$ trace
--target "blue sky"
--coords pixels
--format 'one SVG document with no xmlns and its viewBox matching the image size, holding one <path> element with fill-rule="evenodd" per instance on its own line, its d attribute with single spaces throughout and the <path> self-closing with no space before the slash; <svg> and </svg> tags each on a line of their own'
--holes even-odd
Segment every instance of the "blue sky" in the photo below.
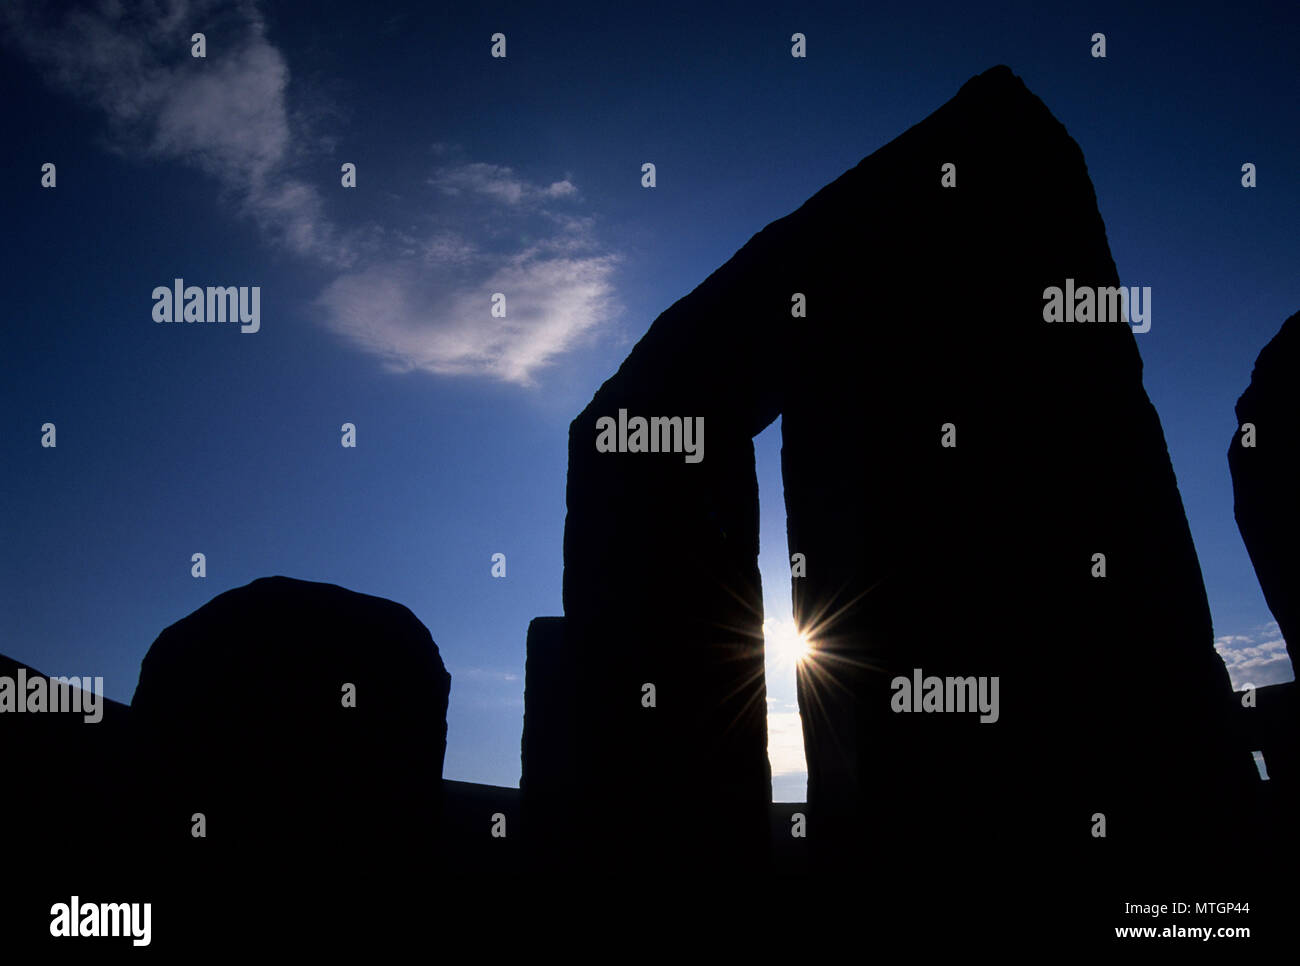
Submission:
<svg viewBox="0 0 1300 966">
<path fill-rule="evenodd" d="M 0 650 L 50 673 L 103 675 L 109 696 L 128 702 L 145 652 L 159 631 L 224 590 L 273 573 L 326 581 L 403 602 L 429 627 L 453 676 L 446 777 L 517 785 L 526 623 L 560 611 L 567 426 L 661 310 L 692 289 L 756 232 L 942 104 L 972 75 L 1001 62 L 1023 77 L 1082 146 L 1123 283 L 1153 288 L 1153 328 L 1138 339 L 1201 559 L 1221 650 L 1237 684 L 1290 680 L 1292 671 L 1235 526 L 1225 452 L 1235 427 L 1232 409 L 1259 350 L 1300 303 L 1296 104 L 1300 14 L 1294 4 L 1198 6 L 1173 16 L 1130 4 L 1090 4 L 1084 12 L 1046 12 L 1040 4 L 822 4 L 488 5 L 192 3 L 6 4 L 2 26 L 5 335 Z M 153 323 L 151 291 L 178 276 L 189 284 L 261 286 L 261 330 Z M 770 619 L 790 619 L 777 427 L 757 439 L 763 519 L 761 564 Z M 769 680 L 776 798 L 802 798 L 792 670 L 787 663 Z M 490 293 L 507 293 L 507 319 L 490 317 Z M 1089 56 L 1092 32 L 1107 33 L 1107 59 Z M 205 31 L 207 58 L 190 57 L 190 34 Z M 1241 164 L 1257 164 L 1259 187 L 1241 188 Z M 207 554 L 208 577 L 190 577 L 191 553 Z M 42 163 L 57 164 L 57 188 L 40 188 Z M 807 35 L 807 59 L 789 56 L 793 32 Z M 657 187 L 640 187 L 642 162 L 657 164 Z M 357 164 L 357 188 L 340 187 L 342 163 Z M 56 423 L 57 448 L 40 447 L 42 423 Z M 357 448 L 340 447 L 342 423 L 357 425 Z M 490 577 L 494 552 L 507 554 L 507 578 Z M 506 34 L 507 58 L 489 56 L 496 31 Z M 1098 649 L 1124 675 L 1124 654 Z"/>
</svg>

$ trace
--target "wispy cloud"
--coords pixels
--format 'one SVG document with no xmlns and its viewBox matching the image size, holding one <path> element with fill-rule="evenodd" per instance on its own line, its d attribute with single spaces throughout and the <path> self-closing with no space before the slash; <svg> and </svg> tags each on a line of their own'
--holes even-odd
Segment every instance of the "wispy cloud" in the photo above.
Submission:
<svg viewBox="0 0 1300 966">
<path fill-rule="evenodd" d="M 492 683 L 512 683 L 521 681 L 521 676 L 515 673 L 502 670 L 488 669 L 472 666 L 468 666 L 454 669 L 454 680 L 465 680 L 480 681 Z"/>
<path fill-rule="evenodd" d="M 429 183 L 437 187 L 446 194 L 456 196 L 466 193 L 480 194 L 511 205 L 577 196 L 577 188 L 566 179 L 543 186 L 531 184 L 515 175 L 511 168 L 480 162 L 472 162 L 455 166 L 439 172 L 429 179 Z"/>
<path fill-rule="evenodd" d="M 1284 640 L 1275 620 L 1255 628 L 1249 634 L 1228 634 L 1216 638 L 1214 646 L 1226 664 L 1234 689 L 1241 689 L 1248 683 L 1259 687 L 1293 680 L 1294 676 Z"/>
<path fill-rule="evenodd" d="M 189 0 L 126 2 L 108 1 L 69 8 L 33 2 L 6 3 L 3 14 L 6 37 L 39 67 L 50 84 L 101 110 L 108 122 L 107 147 L 121 154 L 190 165 L 213 177 L 242 213 L 252 217 L 270 237 L 296 254 L 341 267 L 351 263 L 350 249 L 323 217 L 320 195 L 313 186 L 286 174 L 292 143 L 286 100 L 290 71 L 281 53 L 267 40 L 265 24 L 254 3 Z M 210 36 L 213 47 L 204 60 L 190 57 L 190 38 L 197 29 Z"/>
<path fill-rule="evenodd" d="M 444 162 L 427 181 L 446 203 L 440 213 L 440 227 L 422 239 L 411 239 L 401 252 L 335 279 L 316 299 L 326 325 L 398 371 L 422 370 L 441 375 L 484 375 L 523 386 L 534 383 L 535 373 L 562 353 L 580 344 L 618 312 L 610 279 L 620 258 L 596 245 L 591 220 L 569 213 L 563 206 L 578 196 L 568 179 L 543 186 L 517 176 L 510 168 L 474 162 Z M 492 296 L 505 295 L 505 318 L 492 317 Z"/>
<path fill-rule="evenodd" d="M 611 278 L 619 257 L 597 243 L 592 220 L 574 213 L 582 195 L 569 177 L 533 182 L 507 166 L 463 159 L 441 161 L 427 177 L 428 203 L 438 222 L 422 239 L 374 223 L 343 228 L 329 220 L 319 189 L 290 172 L 307 139 L 293 124 L 287 107 L 290 73 L 285 57 L 269 40 L 256 2 L 204 0 L 112 0 L 59 10 L 31 1 L 5 4 L 1 16 L 8 41 L 35 62 L 52 85 L 99 109 L 107 119 L 108 148 L 123 154 L 188 165 L 209 175 L 242 214 L 253 219 L 271 243 L 340 274 L 315 299 L 322 324 L 397 371 L 483 376 L 528 386 L 547 364 L 591 335 L 617 312 Z M 210 38 L 207 59 L 190 57 L 190 35 L 201 28 Z M 490 299 L 495 291 L 507 295 L 507 318 L 491 318 Z"/>
</svg>

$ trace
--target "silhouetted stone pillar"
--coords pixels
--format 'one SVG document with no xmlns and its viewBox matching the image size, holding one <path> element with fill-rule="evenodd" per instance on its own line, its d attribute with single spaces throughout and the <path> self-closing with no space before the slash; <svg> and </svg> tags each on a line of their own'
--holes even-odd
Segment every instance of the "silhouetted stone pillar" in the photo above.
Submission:
<svg viewBox="0 0 1300 966">
<path fill-rule="evenodd" d="M 335 917 L 333 935 L 342 936 L 382 908 L 397 910 L 409 899 L 411 883 L 439 864 L 436 852 L 450 680 L 429 632 L 405 606 L 331 585 L 272 576 L 222 594 L 161 633 L 144 658 L 130 714 L 139 745 L 136 765 L 147 795 L 146 811 L 163 881 L 180 881 L 218 903 L 243 895 L 240 910 L 258 910 L 260 928 L 274 928 L 279 919 L 309 909 Z M 204 814 L 206 838 L 193 838 L 194 813 Z M 190 908 L 203 912 L 198 899 L 168 913 L 170 923 Z M 211 933 L 211 908 L 190 926 Z"/>
<path fill-rule="evenodd" d="M 1290 317 L 1258 356 L 1250 383 L 1234 407 L 1239 425 L 1227 454 L 1233 481 L 1235 516 L 1268 605 L 1279 624 L 1294 666 L 1300 667 L 1300 499 L 1296 498 L 1300 490 L 1300 312 Z M 1251 425 L 1251 432 L 1242 432 L 1246 423 Z"/>
<path fill-rule="evenodd" d="M 1143 388 L 1136 336 L 1123 321 L 1044 321 L 1045 290 L 1119 285 L 1081 151 L 1042 103 L 1005 67 L 968 81 L 954 99 L 826 188 L 793 215 L 810 244 L 791 250 L 789 272 L 808 293 L 809 319 L 796 329 L 782 429 L 789 550 L 806 554 L 807 577 L 793 579 L 797 622 L 816 637 L 815 656 L 800 669 L 800 701 L 809 769 L 810 837 L 827 864 L 847 868 L 866 860 L 923 870 L 974 848 L 1028 875 L 1040 864 L 1085 871 L 1101 851 L 1223 853 L 1203 817 L 1222 810 L 1255 777 L 1247 754 L 1232 747 L 1224 718 L 1231 685 L 1215 650 L 1202 577 L 1157 416 Z M 894 678 L 912 679 L 922 677 L 998 679 L 997 720 L 981 723 L 981 714 L 895 711 Z M 1107 841 L 1091 838 L 1096 813 L 1106 815 Z M 955 164 L 956 187 L 942 186 L 941 169 Z"/>
<path fill-rule="evenodd" d="M 1233 484 L 1235 517 L 1268 605 L 1281 629 L 1293 667 L 1300 667 L 1300 523 L 1300 377 L 1300 313 L 1291 316 L 1258 355 L 1249 384 L 1235 405 L 1238 426 L 1227 453 Z M 1293 864 L 1300 848 L 1300 826 L 1294 821 L 1300 800 L 1300 715 L 1294 682 L 1256 689 L 1254 706 L 1239 710 L 1251 749 L 1263 752 L 1270 780 L 1265 793 L 1272 813 L 1278 820 L 1268 840 L 1261 843 L 1284 862 L 1287 851 Z"/>
<path fill-rule="evenodd" d="M 762 605 L 757 565 L 758 509 L 750 427 L 690 382 L 639 383 L 619 373 L 571 425 L 565 560 L 566 647 L 571 654 L 579 726 L 574 745 L 576 766 L 586 778 L 586 794 L 571 805 L 575 825 L 563 835 L 595 865 L 642 881 L 680 875 L 685 868 L 713 868 L 730 873 L 766 862 L 771 776 L 766 757 L 766 708 L 761 635 Z M 605 415 L 617 419 L 622 408 L 631 416 L 703 418 L 703 460 L 689 463 L 683 453 L 596 452 L 597 423 Z"/>
<path fill-rule="evenodd" d="M 583 799 L 587 777 L 583 775 L 576 756 L 580 724 L 576 660 L 562 617 L 537 617 L 530 622 L 527 635 L 520 792 L 530 854 L 537 865 L 563 860 L 575 847 L 564 839 L 571 813 Z"/>
</svg>

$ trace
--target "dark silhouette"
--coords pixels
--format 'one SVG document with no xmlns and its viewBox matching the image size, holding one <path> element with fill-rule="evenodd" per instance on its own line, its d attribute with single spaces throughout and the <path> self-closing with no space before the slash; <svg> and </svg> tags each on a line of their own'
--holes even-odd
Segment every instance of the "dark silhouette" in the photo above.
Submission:
<svg viewBox="0 0 1300 966">
<path fill-rule="evenodd" d="M 273 576 L 222 594 L 161 633 L 145 657 L 131 709 L 142 803 L 143 839 L 156 852 L 160 875 L 223 903 L 232 895 L 253 896 L 268 930 L 300 910 L 346 908 L 350 916 L 372 903 L 395 902 L 394 880 L 417 879 L 436 861 L 450 679 L 428 630 L 403 605 L 329 585 Z M 206 839 L 192 837 L 194 813 L 206 818 Z M 355 707 L 344 705 L 345 685 L 355 687 Z M 159 923 L 175 923 L 187 910 L 179 909 Z"/>
<path fill-rule="evenodd" d="M 521 795 L 528 798 L 531 808 L 525 820 L 538 830 L 563 828 L 572 805 L 570 795 L 592 780 L 577 773 L 574 749 L 582 725 L 578 710 L 577 671 L 564 629 L 564 619 L 540 617 L 533 620 L 528 627 L 525 676 L 525 715 L 521 742 L 522 754 Z M 562 861 L 568 850 L 564 843 L 539 833 L 535 846 L 537 862 Z"/>
<path fill-rule="evenodd" d="M 1259 805 L 1262 829 L 1267 830 L 1260 838 L 1270 853 L 1277 855 L 1300 845 L 1300 830 L 1296 826 L 1295 818 L 1300 808 L 1300 763 L 1297 759 L 1297 737 L 1300 733 L 1300 704 L 1295 680 L 1239 692 L 1235 713 L 1239 746 L 1260 752 L 1265 761 L 1269 780 L 1259 784 Z"/>
<path fill-rule="evenodd" d="M 1005 66 L 971 79 L 951 101 L 759 234 L 658 320 L 570 427 L 563 616 L 529 625 L 520 791 L 442 780 L 450 680 L 429 631 L 402 605 L 328 585 L 274 576 L 222 594 L 161 633 L 145 657 L 131 708 L 108 702 L 99 726 L 64 715 L 3 715 L 17 793 L 0 795 L 27 887 L 19 922 L 39 924 L 72 893 L 155 903 L 154 943 L 174 950 L 284 942 L 298 949 L 416 938 L 527 942 L 662 943 L 701 927 L 734 943 L 762 937 L 766 919 L 804 938 L 867 922 L 1014 944 L 1023 933 L 987 935 L 987 926 L 1050 928 L 1056 947 L 1085 937 L 1058 924 L 1121 925 L 1124 901 L 1252 901 L 1252 923 L 1268 915 L 1254 854 L 1264 847 L 1294 848 L 1295 688 L 1262 689 L 1252 710 L 1216 656 L 1201 574 L 1157 416 L 1143 388 L 1137 340 L 1124 321 L 1045 321 L 1045 291 L 1119 285 L 1079 146 Z M 753 436 L 779 416 L 795 616 L 814 646 L 798 677 L 810 782 L 807 805 L 770 804 Z M 1230 452 L 1242 532 L 1283 632 L 1294 620 L 1295 317 L 1263 353 L 1237 415 L 1258 425 L 1259 448 Z M 929 709 L 919 694 L 900 705 L 896 680 L 965 679 L 988 706 Z M 662 418 L 664 452 L 601 451 L 596 441 L 613 419 L 622 451 L 634 418 Z M 1259 782 L 1249 752 L 1263 748 L 1283 791 Z M 76 867 L 88 840 L 101 849 L 86 870 Z"/>
<path fill-rule="evenodd" d="M 102 697 L 102 719 L 89 723 L 84 714 L 71 712 L 0 713 L 0 759 L 6 772 L 0 796 L 0 828 L 4 829 L 6 862 L 15 876 L 11 888 L 1 890 L 10 906 L 3 920 L 30 930 L 29 935 L 42 936 L 48 927 L 52 902 L 67 902 L 75 884 L 84 895 L 108 888 L 125 900 L 136 883 L 125 860 L 136 852 L 136 841 L 130 831 L 136 794 L 132 781 L 128 707 Z M 47 694 L 50 678 L 36 669 L 0 654 L 0 675 L 18 684 L 20 670 L 27 685 L 39 678 Z M 6 927 L 3 942 L 6 953 L 26 945 Z"/>
<path fill-rule="evenodd" d="M 1300 666 L 1300 561 L 1300 455 L 1300 312 L 1290 317 L 1258 356 L 1249 384 L 1235 405 L 1238 427 L 1227 454 L 1233 480 L 1235 516 L 1268 605 L 1280 625 L 1293 665 Z M 1253 445 L 1243 445 L 1242 427 L 1249 422 L 1255 428 Z"/>
<path fill-rule="evenodd" d="M 817 648 L 799 676 L 809 774 L 810 843 L 825 878 L 883 867 L 902 906 L 914 889 L 941 890 L 955 902 L 1004 904 L 1038 875 L 1102 876 L 1114 854 L 1142 855 L 1170 877 L 1227 860 L 1221 828 L 1259 781 L 1246 751 L 1231 744 L 1229 676 L 1213 648 L 1208 601 L 1158 418 L 1143 388 L 1136 336 L 1125 322 L 1045 322 L 1046 289 L 1120 284 L 1080 149 L 1046 107 L 1004 66 L 971 79 L 952 101 L 752 238 L 734 257 L 662 314 L 571 427 L 563 621 L 530 638 L 526 718 L 566 697 L 579 721 L 569 762 L 525 758 L 525 814 L 555 814 L 564 800 L 598 800 L 553 833 L 600 869 L 654 855 L 651 868 L 735 867 L 765 848 L 766 765 L 756 491 L 751 438 L 781 414 L 789 552 L 805 555 L 806 576 L 792 578 L 796 617 Z M 999 678 L 1000 716 L 893 712 L 891 681 L 920 669 L 926 675 Z M 705 417 L 704 461 L 692 464 L 679 453 L 597 452 L 600 419 L 631 416 Z M 1008 878 L 1003 889 L 973 889 L 961 863 L 995 862 Z M 642 684 L 657 686 L 657 708 L 642 707 Z M 953 163 L 957 187 L 941 186 L 941 167 Z M 670 807 L 688 787 L 698 808 Z M 806 297 L 807 318 L 792 316 L 796 292 Z M 940 445 L 948 423 L 957 445 Z"/>
<path fill-rule="evenodd" d="M 1300 313 L 1291 316 L 1259 354 L 1250 381 L 1234 408 L 1239 425 L 1227 452 L 1233 482 L 1235 518 L 1267 602 L 1281 629 L 1293 667 L 1300 666 L 1300 539 L 1300 437 Z M 1297 758 L 1300 718 L 1294 682 L 1257 689 L 1256 706 L 1243 714 L 1251 748 L 1263 752 L 1275 796 L 1284 810 L 1292 816 L 1286 825 L 1293 826 L 1295 809 L 1300 806 L 1300 762 Z"/>
</svg>

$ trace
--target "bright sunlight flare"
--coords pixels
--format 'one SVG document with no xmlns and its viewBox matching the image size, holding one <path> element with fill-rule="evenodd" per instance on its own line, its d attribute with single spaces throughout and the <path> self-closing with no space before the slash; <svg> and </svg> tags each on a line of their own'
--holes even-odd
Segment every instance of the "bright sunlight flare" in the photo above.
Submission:
<svg viewBox="0 0 1300 966">
<path fill-rule="evenodd" d="M 800 633 L 792 621 L 773 619 L 763 621 L 763 634 L 768 654 L 779 663 L 799 664 L 809 655 L 810 649 L 807 639 Z"/>
</svg>

